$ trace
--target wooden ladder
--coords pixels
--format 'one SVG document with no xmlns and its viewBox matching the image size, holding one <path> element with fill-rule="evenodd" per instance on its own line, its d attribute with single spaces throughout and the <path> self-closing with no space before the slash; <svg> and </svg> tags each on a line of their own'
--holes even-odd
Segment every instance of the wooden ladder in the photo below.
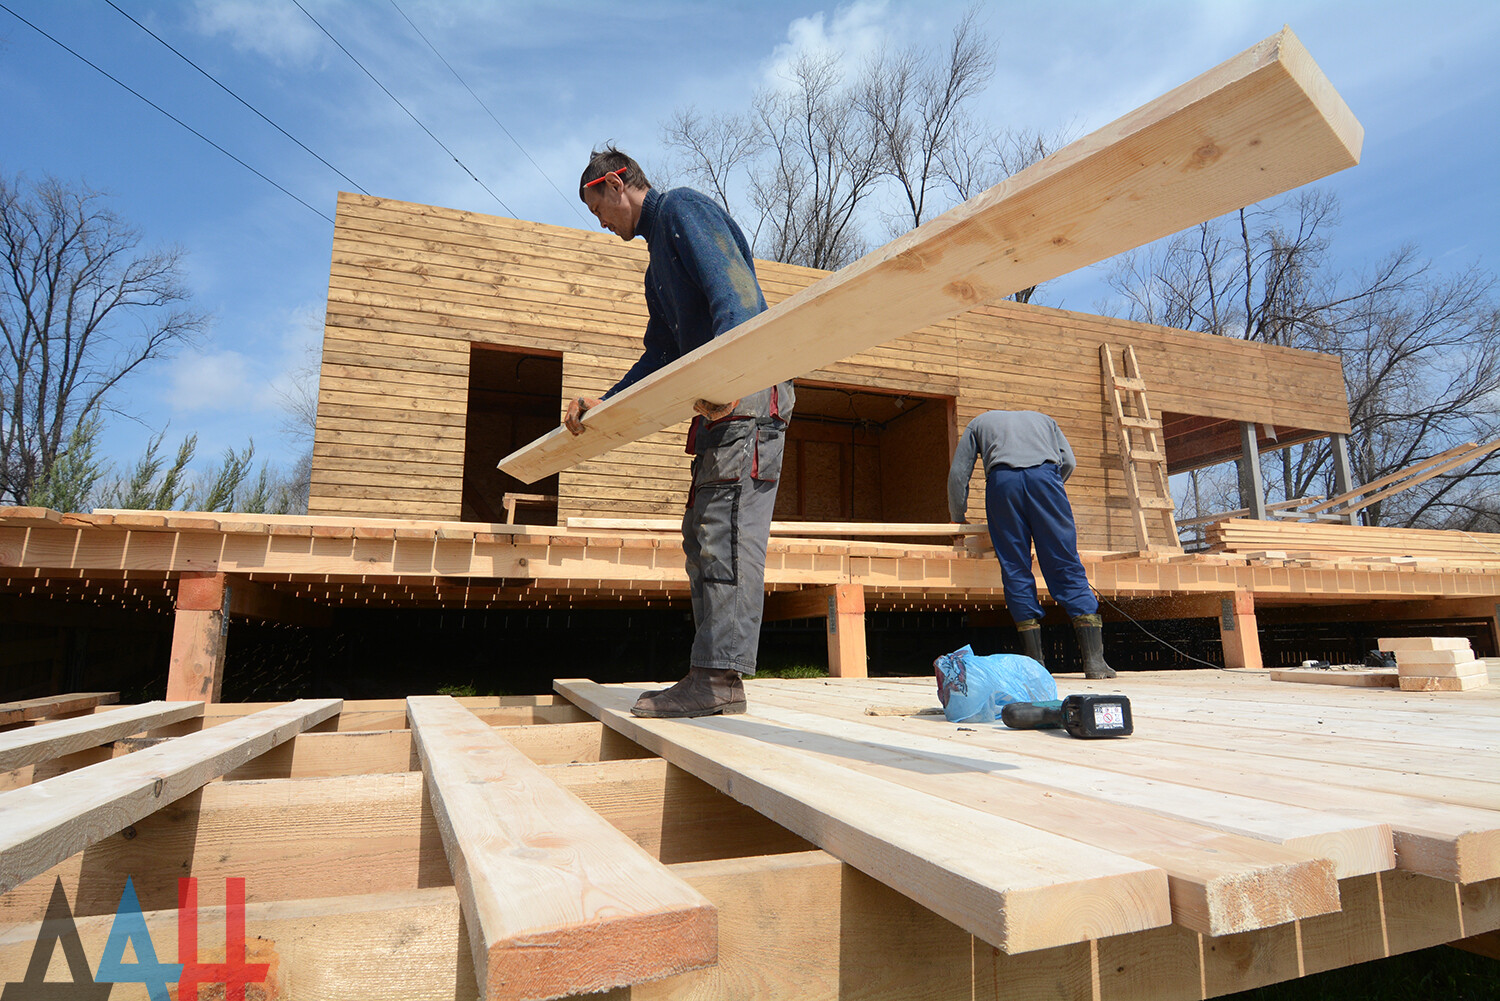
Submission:
<svg viewBox="0 0 1500 1001">
<path fill-rule="evenodd" d="M 1182 552 L 1175 519 L 1175 507 L 1169 486 L 1165 451 L 1160 434 L 1161 422 L 1152 415 L 1146 397 L 1146 385 L 1140 374 L 1132 345 L 1125 346 L 1122 353 L 1125 375 L 1116 373 L 1113 355 L 1108 344 L 1100 345 L 1104 389 L 1111 406 L 1132 514 L 1132 522 L 1139 550 L 1143 552 L 1161 551 Z M 1164 539 L 1153 543 L 1149 527 L 1154 520 Z M 1154 484 L 1154 496 L 1142 492 L 1142 478 Z M 1149 466 L 1149 474 L 1143 477 L 1140 465 Z M 1126 412 L 1125 396 L 1129 398 L 1131 413 Z"/>
</svg>

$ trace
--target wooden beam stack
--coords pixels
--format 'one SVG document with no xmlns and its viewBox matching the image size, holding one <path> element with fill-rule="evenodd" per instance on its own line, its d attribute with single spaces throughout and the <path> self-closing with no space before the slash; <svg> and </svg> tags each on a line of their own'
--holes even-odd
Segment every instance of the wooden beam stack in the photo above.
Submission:
<svg viewBox="0 0 1500 1001">
<path fill-rule="evenodd" d="M 1467 639 L 1460 637 L 1403 637 L 1378 639 L 1379 649 L 1394 653 L 1397 662 L 1398 680 L 1401 690 L 1419 692 L 1447 692 L 1472 690 L 1488 684 L 1488 673 L 1484 662 L 1476 658 Z"/>
</svg>

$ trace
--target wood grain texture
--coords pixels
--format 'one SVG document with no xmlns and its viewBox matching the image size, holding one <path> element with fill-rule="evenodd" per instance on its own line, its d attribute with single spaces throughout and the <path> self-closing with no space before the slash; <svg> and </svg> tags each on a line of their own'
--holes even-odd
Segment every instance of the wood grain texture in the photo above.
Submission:
<svg viewBox="0 0 1500 1001">
<path fill-rule="evenodd" d="M 712 964 L 718 947 L 715 913 L 710 903 L 551 779 L 468 710 L 443 695 L 407 699 L 411 728 L 444 846 L 463 905 L 481 998 L 541 999 L 618 987 Z"/>
<path fill-rule="evenodd" d="M 768 738 L 764 725 L 745 717 L 711 717 L 690 721 L 636 719 L 627 712 L 639 691 L 560 679 L 557 690 L 630 738 L 1009 954 L 1022 953 L 1165 924 L 1171 919 L 1166 874 L 1159 868 L 863 775 L 859 771 L 808 759 Z"/>
</svg>

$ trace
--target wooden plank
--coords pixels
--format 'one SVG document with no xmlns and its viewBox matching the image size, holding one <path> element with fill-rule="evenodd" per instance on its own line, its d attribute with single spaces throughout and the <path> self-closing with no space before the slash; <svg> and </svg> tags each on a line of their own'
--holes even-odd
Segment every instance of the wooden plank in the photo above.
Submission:
<svg viewBox="0 0 1500 1001">
<path fill-rule="evenodd" d="M 1169 876 L 1174 922 L 1211 936 L 1238 933 L 1338 910 L 1339 903 L 1333 863 L 1304 852 L 1195 824 L 1189 816 L 1169 817 L 1140 808 L 1119 805 L 1042 781 L 1032 782 L 1011 777 L 1025 770 L 1013 757 L 973 758 L 973 750 L 940 738 L 899 735 L 855 722 L 791 707 L 797 700 L 770 696 L 775 708 L 759 704 L 768 699 L 757 690 L 756 718 L 787 729 L 782 740 L 823 760 L 858 760 L 862 770 L 894 783 L 932 792 L 945 798 L 1160 866 Z M 953 768 L 955 752 L 973 760 L 971 769 Z M 1174 791 L 1160 788 L 1160 800 L 1167 801 Z"/>
<path fill-rule="evenodd" d="M 467 923 L 481 998 L 548 998 L 600 990 L 678 973 L 714 963 L 717 951 L 716 916 L 710 903 L 556 784 L 470 712 L 446 696 L 420 696 L 407 699 L 412 733 Z"/>
<path fill-rule="evenodd" d="M 988 533 L 987 525 L 983 523 L 916 523 L 773 521 L 770 528 L 771 535 L 793 535 L 818 538 L 829 536 L 895 536 L 902 537 L 978 535 Z M 681 532 L 681 519 L 623 518 L 572 516 L 565 519 L 569 530 L 593 531 L 606 530 L 619 531 Z"/>
<path fill-rule="evenodd" d="M 86 711 L 100 705 L 119 702 L 119 692 L 94 692 L 50 696 L 13 702 L 0 703 L 0 726 Z"/>
<path fill-rule="evenodd" d="M 991 301 L 1351 166 L 1358 160 L 1363 130 L 1294 35 L 1284 31 L 874 252 L 621 392 L 584 418 L 590 433 L 573 436 L 562 427 L 501 461 L 499 468 L 529 483 L 686 417 L 695 399 L 734 400 Z"/>
<path fill-rule="evenodd" d="M 1015 954 L 1163 925 L 1171 918 L 1166 874 L 1159 868 L 869 777 L 850 769 L 815 761 L 755 736 L 761 727 L 744 717 L 710 717 L 689 721 L 636 719 L 627 712 L 638 691 L 561 679 L 554 687 L 611 727 L 1007 953 Z M 933 831 L 943 830 L 942 851 L 935 851 Z"/>
<path fill-rule="evenodd" d="M 1269 673 L 1272 681 L 1371 688 L 1397 688 L 1397 673 L 1392 669 L 1339 670 L 1332 669 L 1274 668 Z"/>
<path fill-rule="evenodd" d="M 201 702 L 173 703 L 157 701 L 108 711 L 103 713 L 47 723 L 34 727 L 0 734 L 0 772 L 94 747 L 153 728 L 200 716 L 204 710 Z"/>
<path fill-rule="evenodd" d="M 103 762 L 0 794 L 0 813 L 8 821 L 0 834 L 0 893 L 191 792 L 254 757 L 340 711 L 341 699 L 299 700 L 123 757 Z"/>
</svg>

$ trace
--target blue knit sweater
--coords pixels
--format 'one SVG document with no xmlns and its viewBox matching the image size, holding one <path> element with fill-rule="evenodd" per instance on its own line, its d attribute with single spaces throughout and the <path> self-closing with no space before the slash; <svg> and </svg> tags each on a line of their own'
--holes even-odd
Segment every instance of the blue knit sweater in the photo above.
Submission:
<svg viewBox="0 0 1500 1001">
<path fill-rule="evenodd" d="M 750 248 L 740 228 L 718 203 L 693 189 L 678 188 L 666 192 L 648 189 L 636 231 L 649 245 L 649 263 L 645 278 L 645 293 L 649 315 L 642 356 L 619 382 L 605 394 L 606 398 L 767 309 L 756 277 Z"/>
</svg>

